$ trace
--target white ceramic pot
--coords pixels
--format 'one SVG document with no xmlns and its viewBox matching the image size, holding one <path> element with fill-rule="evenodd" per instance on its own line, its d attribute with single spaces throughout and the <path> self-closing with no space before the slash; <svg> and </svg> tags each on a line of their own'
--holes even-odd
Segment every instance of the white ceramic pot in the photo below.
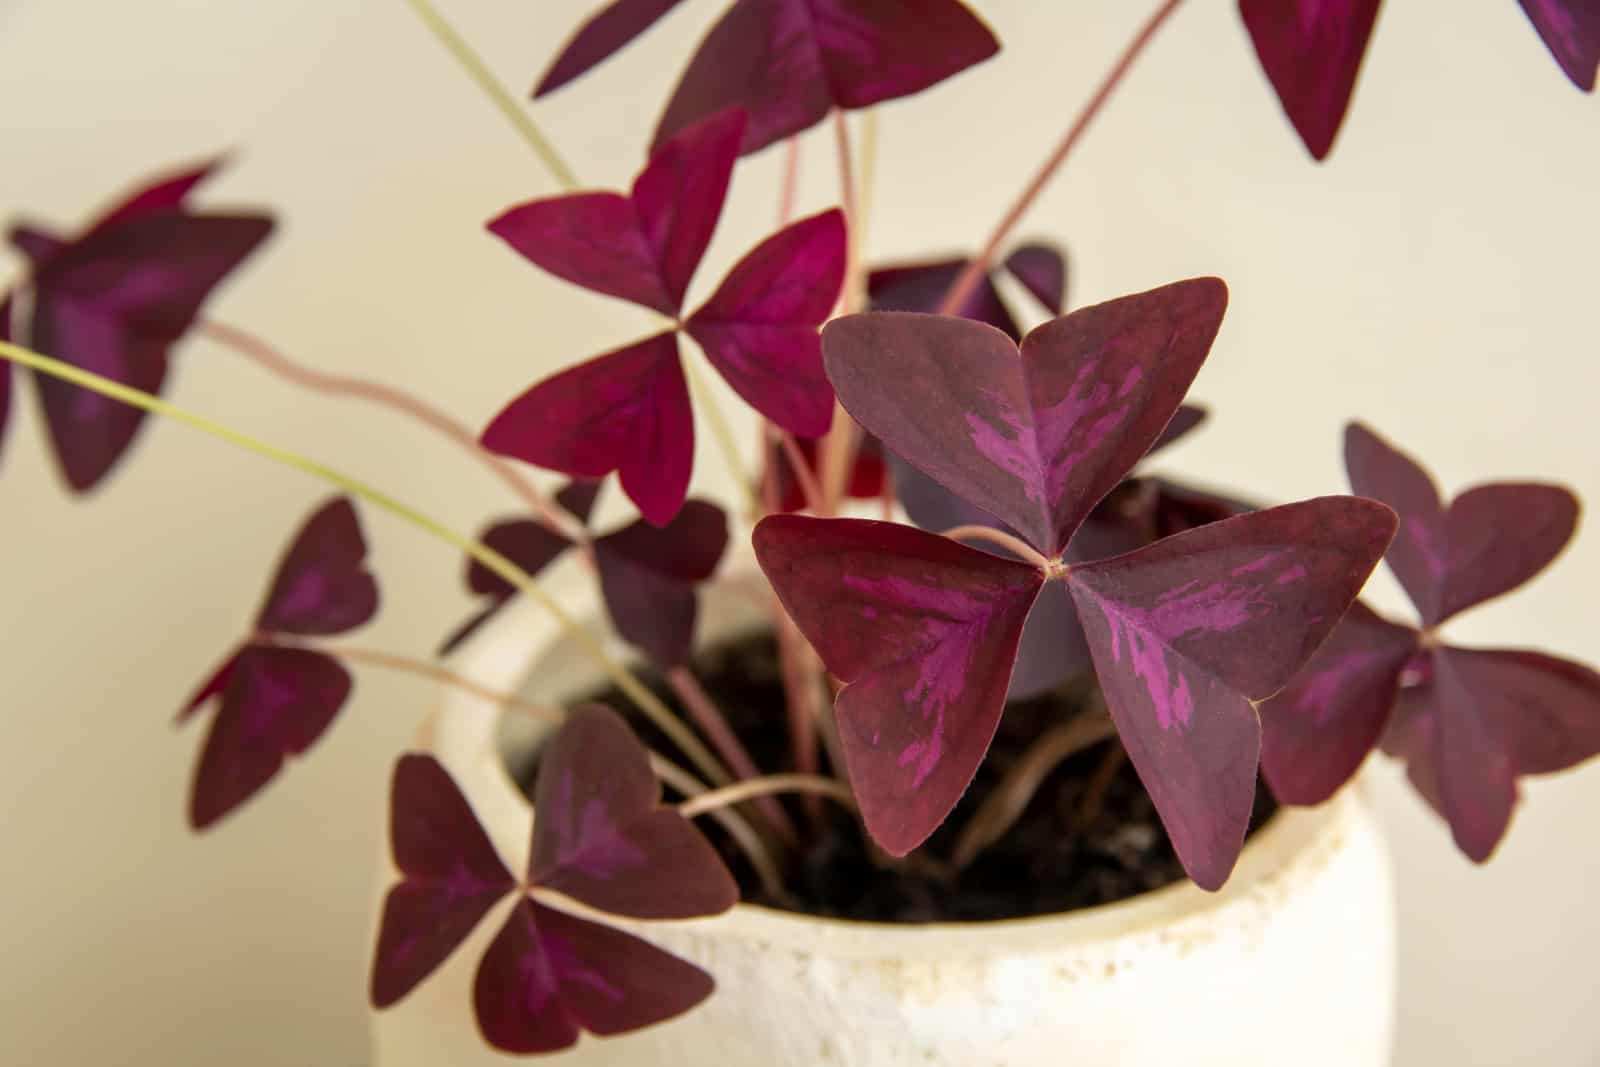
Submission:
<svg viewBox="0 0 1600 1067">
<path fill-rule="evenodd" d="M 637 1067 L 935 1067 L 1195 1067 L 1293 1064 L 1297 1067 L 1380 1067 L 1388 1062 L 1394 989 L 1393 904 L 1389 863 L 1363 793 L 1348 788 L 1320 809 L 1282 811 L 1251 839 L 1224 890 L 1208 895 L 1187 882 L 1116 904 L 1056 916 L 979 924 L 887 925 L 821 920 L 744 905 L 717 919 L 665 924 L 621 924 L 709 970 L 720 986 L 708 1002 L 677 1020 L 630 1036 L 584 1040 L 556 1062 Z M 451 769 L 509 863 L 526 864 L 532 810 L 506 771 L 505 751 L 535 741 L 487 702 L 455 690 L 444 695 L 417 740 Z M 472 1021 L 471 986 L 477 959 L 504 917 L 502 904 L 444 966 L 400 1004 L 373 1018 L 374 1067 L 476 1067 L 510 1061 L 485 1046 Z M 514 603 L 457 657 L 456 667 L 483 685 L 553 700 L 594 685 L 597 674 L 532 604 Z M 712 642 L 761 622 L 750 587 L 724 581 L 704 596 L 700 635 Z M 579 617 L 596 617 L 583 577 L 569 571 L 551 584 Z M 393 875 L 386 858 L 378 895 Z"/>
</svg>

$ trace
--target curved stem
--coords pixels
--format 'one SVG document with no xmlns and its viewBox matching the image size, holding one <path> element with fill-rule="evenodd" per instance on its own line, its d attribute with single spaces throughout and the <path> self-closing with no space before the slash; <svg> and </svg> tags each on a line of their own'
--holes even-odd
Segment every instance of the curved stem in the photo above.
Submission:
<svg viewBox="0 0 1600 1067">
<path fill-rule="evenodd" d="M 376 666 L 428 678 L 459 689 L 497 705 L 558 723 L 566 718 L 567 710 L 526 700 L 482 686 L 466 677 L 428 661 L 358 646 L 309 642 L 287 642 L 275 636 L 268 644 L 287 644 L 314 649 L 349 662 Z M 769 893 L 782 893 L 781 877 L 771 853 L 747 821 L 737 811 L 719 807 L 714 814 L 750 862 Z M 708 787 L 688 771 L 652 750 L 646 750 L 652 770 L 660 780 L 687 797 L 710 795 Z"/>
<path fill-rule="evenodd" d="M 522 106 L 496 79 L 482 59 L 437 10 L 430 0 L 406 0 L 424 24 L 456 59 L 468 75 L 512 124 L 540 158 L 560 186 L 569 190 L 575 188 L 578 183 L 575 175 Z"/>
<path fill-rule="evenodd" d="M 720 808 L 758 797 L 791 792 L 814 794 L 829 797 L 852 809 L 856 807 L 853 795 L 845 784 L 831 777 L 800 774 L 780 774 L 740 782 L 701 794 L 678 805 L 679 812 L 687 818 L 693 818 Z"/>
<path fill-rule="evenodd" d="M 736 441 L 711 389 L 696 365 L 685 359 L 682 364 L 690 386 L 709 425 L 737 489 L 744 498 L 748 516 L 759 515 L 759 506 L 752 487 L 745 477 Z"/>
<path fill-rule="evenodd" d="M 769 899 L 780 900 L 788 895 L 784 888 L 781 873 L 770 851 L 747 821 L 733 809 L 725 806 L 716 808 L 708 813 L 722 825 L 751 864 Z M 697 797 L 711 795 L 706 786 L 686 771 L 652 754 L 652 767 L 663 782 L 691 800 Z"/>
<path fill-rule="evenodd" d="M 296 362 L 260 338 L 240 328 L 212 320 L 202 320 L 196 330 L 282 378 L 314 391 L 359 398 L 401 413 L 425 425 L 471 454 L 522 500 L 548 528 L 580 544 L 588 540 L 588 532 L 522 476 L 510 462 L 485 450 L 468 426 L 416 396 L 399 388 L 357 377 L 328 374 Z"/>
<path fill-rule="evenodd" d="M 952 314 L 962 306 L 982 280 L 997 252 L 1045 187 L 1058 171 L 1067 157 L 1156 33 L 1179 6 L 1182 0 L 1163 0 L 1159 8 L 1147 20 L 1116 62 L 1051 154 L 1044 162 L 1017 200 L 1002 217 L 985 244 L 957 277 L 938 309 L 939 314 Z"/>
<path fill-rule="evenodd" d="M 731 781 L 727 771 L 686 725 L 640 681 L 610 655 L 598 639 L 575 620 L 533 577 L 504 555 L 366 483 L 322 463 L 228 427 L 142 391 L 14 344 L 0 342 L 0 357 L 140 409 L 180 422 L 268 459 L 312 475 L 365 500 L 463 552 L 540 604 L 598 667 L 718 786 Z"/>
<path fill-rule="evenodd" d="M 759 769 L 719 708 L 687 667 L 677 666 L 665 671 L 665 679 L 698 727 L 739 780 L 754 780 L 761 777 Z M 790 846 L 799 841 L 796 828 L 781 806 L 772 798 L 763 798 L 757 805 L 775 833 Z"/>
<path fill-rule="evenodd" d="M 983 540 L 1004 548 L 1037 566 L 1042 570 L 1048 572 L 1050 568 L 1050 560 L 1036 549 L 1019 538 L 1000 530 L 979 524 L 967 524 L 953 527 L 942 531 L 942 536 L 956 540 L 965 539 Z"/>
<path fill-rule="evenodd" d="M 784 455 L 793 476 L 800 488 L 807 507 L 814 512 L 820 514 L 823 503 L 822 490 L 811 468 L 793 435 L 787 431 L 772 425 L 772 433 Z"/>
<path fill-rule="evenodd" d="M 1108 715 L 1084 713 L 1041 734 L 1010 769 L 962 830 L 953 848 L 951 862 L 958 871 L 970 864 L 982 850 L 997 841 L 1020 817 L 1044 780 L 1062 761 L 1074 754 L 1115 735 L 1115 728 Z"/>
</svg>

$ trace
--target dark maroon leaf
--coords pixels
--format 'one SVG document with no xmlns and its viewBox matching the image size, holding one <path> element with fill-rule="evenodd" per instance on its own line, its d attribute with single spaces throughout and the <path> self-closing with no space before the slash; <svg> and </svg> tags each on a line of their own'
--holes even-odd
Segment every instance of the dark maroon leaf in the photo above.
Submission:
<svg viewBox="0 0 1600 1067">
<path fill-rule="evenodd" d="M 1582 91 L 1591 92 L 1595 89 L 1597 69 L 1600 65 L 1600 7 L 1591 0 L 1518 0 L 1524 11 L 1568 78 Z"/>
<path fill-rule="evenodd" d="M 536 885 L 559 892 L 603 912 L 644 919 L 678 919 L 719 914 L 737 903 L 738 890 L 712 846 L 676 809 L 660 806 L 660 785 L 651 770 L 645 750 L 621 718 L 607 707 L 593 705 L 574 711 L 542 752 L 537 784 L 530 878 Z"/>
<path fill-rule="evenodd" d="M 1476 487 L 1460 495 L 1445 510 L 1426 471 L 1358 423 L 1346 428 L 1346 463 L 1354 490 L 1389 504 L 1402 516 L 1401 530 L 1387 559 L 1418 609 L 1424 626 L 1433 626 L 1472 606 L 1515 588 L 1541 571 L 1565 547 L 1576 527 L 1580 507 L 1575 497 L 1563 487 L 1528 483 L 1500 483 Z"/>
<path fill-rule="evenodd" d="M 208 296 L 267 236 L 273 224 L 263 216 L 190 215 L 176 211 L 144 212 L 88 235 L 48 258 L 36 272 L 33 309 L 26 337 L 34 348 L 100 375 L 156 394 L 162 390 L 168 367 L 168 350 L 194 321 Z M 64 475 L 72 488 L 82 492 L 98 484 L 126 449 L 145 417 L 139 410 L 47 376 L 36 376 L 47 427 Z"/>
<path fill-rule="evenodd" d="M 535 99 L 551 93 L 595 67 L 648 29 L 658 20 L 679 4 L 682 0 L 613 0 L 586 21 L 567 43 L 541 79 L 533 93 Z"/>
<path fill-rule="evenodd" d="M 386 897 L 370 978 L 370 1001 L 375 1008 L 385 1008 L 399 1001 L 449 957 L 495 903 L 517 886 L 452 777 L 431 755 L 407 754 L 396 763 L 391 787 L 390 834 L 392 853 L 401 878 Z"/>
<path fill-rule="evenodd" d="M 640 304 L 675 318 L 679 314 L 688 285 L 720 217 L 744 125 L 744 113 L 734 110 L 712 115 L 657 148 L 627 197 L 611 192 L 579 193 L 528 202 L 507 211 L 489 223 L 487 228 L 540 268 L 583 287 Z"/>
<path fill-rule="evenodd" d="M 676 514 L 685 497 L 692 467 L 694 439 L 692 412 L 674 333 L 666 332 L 596 358 L 543 380 L 507 405 L 484 430 L 480 441 L 491 451 L 577 477 L 599 478 L 616 469 L 624 490 L 650 521 L 662 526 Z"/>
<path fill-rule="evenodd" d="M 1113 720 L 1134 765 L 1156 805 L 1185 869 L 1201 888 L 1216 889 L 1225 881 L 1241 849 L 1253 802 L 1260 730 L 1253 704 L 1282 688 L 1327 636 L 1359 592 L 1394 533 L 1395 517 L 1385 506 L 1358 498 L 1328 496 L 1208 525 L 1112 560 L 1074 566 L 1068 580 Z"/>
<path fill-rule="evenodd" d="M 1443 621 L 1464 610 L 1516 588 L 1539 573 L 1562 551 L 1576 530 L 1580 506 L 1575 496 L 1563 487 L 1537 484 L 1500 483 L 1472 488 L 1455 497 L 1447 511 L 1445 525 L 1447 559 L 1438 621 Z"/>
<path fill-rule="evenodd" d="M 876 439 L 864 435 L 857 453 L 846 488 L 848 497 L 859 499 L 875 499 L 883 494 L 887 475 L 884 456 Z M 775 444 L 770 448 L 770 462 L 775 465 L 778 484 L 779 510 L 785 512 L 797 511 L 806 506 L 806 500 L 801 483 L 794 475 L 792 465 L 783 448 Z M 818 445 L 816 439 L 798 438 L 796 444 L 808 470 L 820 478 L 818 459 Z"/>
<path fill-rule="evenodd" d="M 1174 443 L 1194 430 L 1208 417 L 1208 411 L 1204 408 L 1196 405 L 1184 404 L 1177 409 L 1171 420 L 1151 447 L 1147 455 L 1155 453 Z"/>
<path fill-rule="evenodd" d="M 555 499 L 558 504 L 581 523 L 587 524 L 604 483 L 603 480 L 576 479 L 570 482 L 555 493 Z"/>
<path fill-rule="evenodd" d="M 273 584 L 256 622 L 261 631 L 311 636 L 337 634 L 354 628 L 370 620 L 378 608 L 377 582 L 366 566 L 367 548 L 354 507 L 348 498 L 341 496 L 328 501 L 302 526 L 276 573 Z"/>
<path fill-rule="evenodd" d="M 967 260 L 959 258 L 934 262 L 885 267 L 871 271 L 868 280 L 868 296 L 873 310 L 934 313 L 942 305 L 944 298 L 967 264 Z M 960 317 L 990 324 L 1015 340 L 1021 340 L 1021 331 L 998 291 L 991 276 L 986 274 L 955 313 Z"/>
<path fill-rule="evenodd" d="M 524 898 L 512 912 L 481 961 L 474 985 L 475 1010 L 480 1030 L 491 1045 L 504 1051 L 523 1054 L 555 1051 L 573 1045 L 582 1029 L 605 1036 L 636 1030 L 682 1014 L 709 996 L 715 984 L 703 971 L 631 935 L 578 918 Z"/>
<path fill-rule="evenodd" d="M 1023 624 L 1044 580 L 1038 569 L 973 549 L 946 538 L 890 523 L 771 515 L 755 527 L 756 557 L 785 607 L 833 674 L 846 683 L 835 705 L 847 768 L 865 822 L 874 839 L 893 855 L 904 855 L 922 842 L 943 820 L 966 788 L 986 752 L 1000 716 Z"/>
<path fill-rule="evenodd" d="M 1066 300 L 1067 270 L 1065 258 L 1058 248 L 1042 243 L 1033 243 L 1017 247 L 1005 261 L 1006 269 L 1053 315 L 1062 315 Z"/>
<path fill-rule="evenodd" d="M 195 829 L 206 829 L 252 796 L 277 774 L 288 757 L 302 755 L 322 734 L 346 701 L 352 685 L 350 676 L 336 660 L 320 652 L 299 648 L 255 646 L 243 650 L 234 661 L 199 761 L 191 795 L 190 822 Z"/>
<path fill-rule="evenodd" d="M 1215 337 L 1226 302 L 1226 289 L 1218 279 L 1195 279 L 1079 310 L 1032 330 L 1020 348 L 994 328 L 954 318 L 882 312 L 837 319 L 823 330 L 823 349 L 829 377 L 846 409 L 890 449 L 952 491 L 1011 526 L 1047 555 L 1060 552 L 1084 518 L 1153 444 L 1172 417 Z"/>
<path fill-rule="evenodd" d="M 658 145 L 692 123 L 731 106 L 741 106 L 751 114 L 741 150 L 748 154 L 817 123 L 834 108 L 854 109 L 917 93 L 995 54 L 999 46 L 989 29 L 957 0 L 736 0 L 701 42 L 657 127 L 654 142 Z"/>
<path fill-rule="evenodd" d="M 242 649 L 238 649 L 230 653 L 194 692 L 177 714 L 175 721 L 181 725 L 212 700 L 219 697 L 226 691 Z"/>
<path fill-rule="evenodd" d="M 1380 0 L 1240 0 L 1240 12 L 1263 68 L 1285 112 L 1312 156 L 1319 161 L 1328 155 L 1346 113 L 1380 5 Z"/>
<path fill-rule="evenodd" d="M 525 518 L 492 523 L 479 537 L 480 542 L 500 553 L 530 575 L 537 575 L 571 546 L 571 542 L 541 523 Z M 501 576 L 475 559 L 468 558 L 465 581 L 471 592 L 490 597 L 489 603 L 463 623 L 445 639 L 439 650 L 440 656 L 451 653 L 494 616 L 515 594 L 515 588 Z M 572 482 L 557 495 L 558 502 L 578 506 L 586 515 L 600 482 Z"/>
<path fill-rule="evenodd" d="M 1400 529 L 1386 556 L 1387 562 L 1425 620 L 1437 618 L 1441 575 L 1445 559 L 1443 503 L 1431 478 L 1414 460 L 1392 447 L 1359 422 L 1347 425 L 1344 438 L 1344 459 L 1351 486 L 1357 494 L 1388 503 L 1401 517 Z"/>
<path fill-rule="evenodd" d="M 132 192 L 97 220 L 89 230 L 90 234 L 102 232 L 142 214 L 157 213 L 179 209 L 185 206 L 188 196 L 197 186 L 217 173 L 226 161 L 223 157 L 215 157 L 163 177 L 159 177 Z"/>
<path fill-rule="evenodd" d="M 846 241 L 844 217 L 836 208 L 794 223 L 762 242 L 733 268 L 710 299 L 687 321 L 686 328 L 724 378 L 751 406 L 785 429 L 803 437 L 820 437 L 829 430 L 835 398 L 823 369 L 817 330 L 836 302 L 844 276 Z"/>
<path fill-rule="evenodd" d="M 1260 706 L 1263 772 L 1280 802 L 1311 805 L 1325 801 L 1355 774 L 1388 725 L 1405 666 L 1418 646 L 1418 633 L 1411 628 L 1390 623 L 1357 601 L 1314 657 L 1287 687 Z"/>
<path fill-rule="evenodd" d="M 1443 647 L 1435 654 L 1441 677 L 1447 667 L 1460 688 L 1472 694 L 1475 711 L 1491 726 L 1510 755 L 1518 774 L 1543 774 L 1565 770 L 1600 753 L 1600 675 L 1586 666 L 1537 652 L 1517 650 L 1477 650 Z"/>
<path fill-rule="evenodd" d="M 691 499 L 665 528 L 640 521 L 594 541 L 595 558 L 607 610 L 620 636 L 644 650 L 659 666 L 670 667 L 686 663 L 692 650 L 697 610 L 696 586 L 711 576 L 725 551 L 728 536 L 726 515 L 715 504 Z"/>
</svg>

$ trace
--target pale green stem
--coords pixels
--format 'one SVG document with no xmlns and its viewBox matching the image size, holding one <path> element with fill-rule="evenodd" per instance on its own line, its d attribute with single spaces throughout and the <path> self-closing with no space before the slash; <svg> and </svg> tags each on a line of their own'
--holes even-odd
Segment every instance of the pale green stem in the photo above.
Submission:
<svg viewBox="0 0 1600 1067">
<path fill-rule="evenodd" d="M 747 516 L 753 521 L 760 513 L 760 506 L 752 486 L 745 476 L 735 437 L 719 406 L 711 388 L 695 365 L 685 359 L 683 366 L 691 389 L 705 417 L 737 488 L 743 498 Z"/>
<path fill-rule="evenodd" d="M 754 798 L 782 793 L 806 793 L 829 797 L 850 808 L 855 809 L 854 796 L 848 786 L 835 778 L 806 774 L 781 774 L 746 780 L 695 796 L 679 804 L 678 810 L 685 818 L 691 818 Z"/>
<path fill-rule="evenodd" d="M 458 532 L 378 489 L 315 460 L 235 430 L 149 394 L 14 344 L 0 342 L 0 357 L 140 409 L 177 421 L 284 465 L 312 475 L 349 492 L 459 549 L 541 605 L 630 699 L 689 757 L 716 786 L 727 784 L 732 777 L 687 726 L 650 691 L 609 654 L 595 636 L 579 624 L 529 574 L 499 552 Z"/>
<path fill-rule="evenodd" d="M 496 79 L 482 59 L 438 11 L 429 0 L 406 0 L 424 24 L 456 59 L 471 78 L 513 125 L 540 158 L 559 184 L 569 190 L 578 186 L 577 178 L 523 107 Z"/>
</svg>

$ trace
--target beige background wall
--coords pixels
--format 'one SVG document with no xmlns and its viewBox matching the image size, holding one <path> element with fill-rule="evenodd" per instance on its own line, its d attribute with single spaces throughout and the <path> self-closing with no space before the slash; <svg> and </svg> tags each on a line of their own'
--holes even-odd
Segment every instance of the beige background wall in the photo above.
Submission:
<svg viewBox="0 0 1600 1067">
<path fill-rule="evenodd" d="M 1163 465 L 1278 499 L 1344 489 L 1337 442 L 1343 420 L 1359 415 L 1429 459 L 1448 488 L 1497 475 L 1561 479 L 1600 501 L 1593 412 L 1600 385 L 1594 338 L 1600 103 L 1566 84 L 1511 0 L 1388 5 L 1350 123 L 1330 165 L 1312 166 L 1275 109 L 1229 2 L 1196 0 L 1174 21 L 1028 223 L 1072 248 L 1074 300 L 1091 301 L 1206 271 L 1230 280 L 1234 306 L 1196 395 L 1216 408 L 1214 423 Z M 372 675 L 314 756 L 216 834 L 191 839 L 180 816 L 198 733 L 169 727 L 178 699 L 240 630 L 283 539 L 324 490 L 298 476 L 168 425 L 147 432 L 126 470 L 91 502 L 68 501 L 47 465 L 30 399 L 3 443 L 0 780 L 0 1062 L 48 1064 L 351 1064 L 362 1060 L 368 876 L 379 847 L 387 770 L 427 696 L 414 682 Z M 477 424 L 535 376 L 634 335 L 639 316 L 535 273 L 480 230 L 508 203 L 552 191 L 537 163 L 396 0 L 0 0 L 0 208 L 71 224 L 138 173 L 232 146 L 238 158 L 209 200 L 273 204 L 284 223 L 270 250 L 213 305 L 217 317 L 252 327 L 304 360 L 409 384 Z M 1401 1066 L 1600 1062 L 1595 985 L 1598 770 L 1534 784 L 1508 843 L 1486 870 L 1472 870 L 1386 768 L 1378 783 L 1402 878 Z M 1106 0 L 974 0 L 1008 46 L 1004 60 L 882 113 L 882 163 L 869 247 L 878 259 L 975 243 L 1151 4 Z M 479 469 L 393 417 L 297 393 L 208 342 L 183 349 L 175 398 L 221 419 L 343 464 L 466 528 L 511 507 Z M 660 31 L 537 112 L 582 176 L 612 186 L 629 177 L 670 80 L 721 0 L 688 0 Z M 1595 661 L 1600 530 L 1589 529 L 1542 583 L 1461 621 L 1454 633 L 1471 642 L 1540 645 Z M 454 556 L 405 527 L 368 515 L 387 605 L 365 642 L 420 654 L 464 608 Z M 440 0 L 508 82 L 523 88 L 590 4 L 585 0 Z M 741 167 L 700 291 L 771 222 L 776 152 Z M 805 206 L 821 208 L 835 196 L 830 141 L 815 134 L 805 142 Z M 714 490 L 723 470 L 704 449 L 696 477 Z M 1386 608 L 1401 606 L 1386 574 L 1371 593 Z"/>
</svg>

